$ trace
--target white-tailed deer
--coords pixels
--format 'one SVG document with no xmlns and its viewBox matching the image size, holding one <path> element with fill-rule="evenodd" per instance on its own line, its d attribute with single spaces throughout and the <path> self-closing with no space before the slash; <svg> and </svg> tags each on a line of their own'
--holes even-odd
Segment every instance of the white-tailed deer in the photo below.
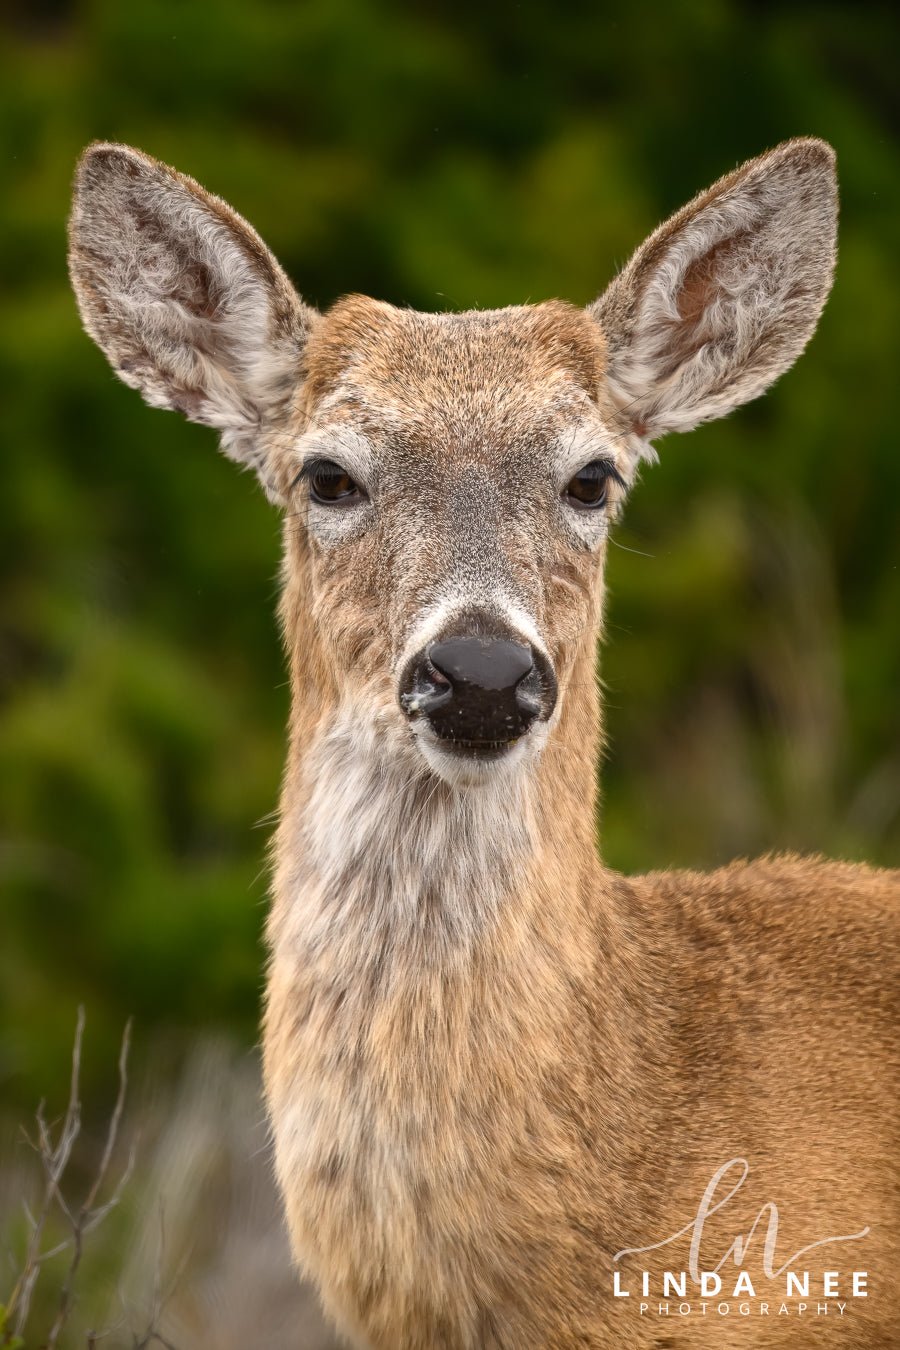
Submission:
<svg viewBox="0 0 900 1350">
<path fill-rule="evenodd" d="M 276 846 L 264 1071 L 277 1161 L 294 1250 L 340 1327 L 360 1345 L 396 1350 L 431 1347 L 898 1346 L 896 960 L 890 960 L 898 874 L 786 856 L 702 874 L 617 875 L 603 866 L 595 848 L 596 762 L 601 719 L 595 665 L 608 528 L 655 437 L 722 415 L 762 392 L 804 349 L 832 283 L 836 218 L 834 155 L 820 140 L 787 142 L 722 179 L 658 229 L 586 312 L 560 303 L 431 316 L 352 296 L 322 316 L 305 305 L 251 227 L 190 179 L 125 146 L 93 145 L 77 169 L 70 266 L 84 323 L 121 377 L 151 402 L 217 428 L 227 454 L 254 469 L 285 514 L 282 619 L 292 678 L 290 742 Z"/>
</svg>

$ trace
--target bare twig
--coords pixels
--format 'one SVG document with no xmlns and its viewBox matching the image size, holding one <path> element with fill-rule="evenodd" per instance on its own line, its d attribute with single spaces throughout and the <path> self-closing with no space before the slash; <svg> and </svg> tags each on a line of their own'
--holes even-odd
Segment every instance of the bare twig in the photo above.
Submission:
<svg viewBox="0 0 900 1350">
<path fill-rule="evenodd" d="M 28 1140 L 40 1157 L 44 1174 L 44 1187 L 37 1213 L 33 1216 L 26 1205 L 25 1211 L 31 1231 L 22 1268 L 7 1305 L 9 1319 L 15 1317 L 14 1334 L 19 1337 L 24 1333 L 29 1316 L 37 1278 L 44 1263 L 64 1250 L 71 1250 L 72 1255 L 60 1292 L 56 1314 L 45 1344 L 46 1350 L 55 1350 L 72 1308 L 75 1282 L 83 1254 L 85 1237 L 97 1227 L 119 1203 L 133 1171 L 136 1151 L 132 1148 L 125 1166 L 109 1198 L 98 1204 L 101 1189 L 107 1177 L 118 1139 L 128 1082 L 127 1068 L 131 1039 L 131 1020 L 125 1025 L 118 1060 L 119 1087 L 116 1100 L 107 1128 L 104 1146 L 99 1165 L 82 1203 L 76 1208 L 70 1205 L 62 1191 L 62 1181 L 81 1130 L 80 1074 L 85 1016 L 83 1007 L 79 1007 L 73 1045 L 68 1104 L 54 1140 L 54 1127 L 47 1123 L 42 1102 L 36 1113 L 36 1138 Z M 65 1239 L 42 1251 L 42 1244 L 47 1222 L 55 1204 L 72 1231 Z M 89 1332 L 88 1346 L 95 1345 L 104 1333 Z"/>
<path fill-rule="evenodd" d="M 70 1311 L 75 1280 L 82 1257 L 84 1236 L 100 1222 L 118 1202 L 133 1168 L 134 1156 L 133 1150 L 122 1177 L 110 1200 L 104 1205 L 95 1208 L 96 1199 L 107 1172 L 117 1140 L 127 1086 L 127 1065 L 131 1036 L 131 1019 L 124 1027 L 118 1063 L 119 1085 L 116 1102 L 108 1126 L 106 1140 L 99 1167 L 83 1203 L 73 1216 L 58 1190 L 57 1198 L 72 1227 L 73 1243 L 72 1258 L 60 1294 L 58 1309 L 46 1343 L 47 1350 L 55 1350 L 60 1335 Z M 77 1079 L 73 1071 L 73 1095 L 77 1102 Z"/>
<path fill-rule="evenodd" d="M 41 1244 L 46 1223 L 59 1192 L 59 1183 L 70 1158 L 72 1149 L 80 1131 L 80 1113 L 78 1087 L 85 1016 L 84 1009 L 81 1005 L 77 1013 L 75 1036 L 73 1045 L 69 1100 L 56 1147 L 52 1146 L 44 1118 L 42 1101 L 37 1110 L 38 1142 L 29 1140 L 41 1155 L 45 1176 L 45 1183 L 40 1206 L 32 1228 L 21 1272 L 7 1304 L 9 1318 L 15 1315 L 14 1331 L 17 1336 L 22 1336 L 29 1314 L 35 1285 L 42 1263 Z"/>
<path fill-rule="evenodd" d="M 118 1136 L 127 1088 L 127 1067 L 131 1044 L 132 1019 L 128 1018 L 123 1031 L 118 1062 L 119 1087 L 115 1104 L 109 1123 L 105 1145 L 99 1168 L 81 1211 L 86 1212 L 93 1208 L 100 1188 L 106 1176 Z"/>
</svg>

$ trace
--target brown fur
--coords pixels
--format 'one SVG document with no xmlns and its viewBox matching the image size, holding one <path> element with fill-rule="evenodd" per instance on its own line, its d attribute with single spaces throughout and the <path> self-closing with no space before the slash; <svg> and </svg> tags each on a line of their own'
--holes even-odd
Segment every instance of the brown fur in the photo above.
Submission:
<svg viewBox="0 0 900 1350">
<path fill-rule="evenodd" d="M 784 145 L 721 181 L 658 231 L 590 312 L 555 303 L 465 315 L 421 315 L 353 296 L 320 318 L 302 306 L 241 222 L 195 184 L 122 147 L 89 151 L 78 180 L 72 235 L 72 274 L 88 327 L 116 364 L 137 352 L 126 373 L 155 402 L 195 380 L 187 411 L 225 430 L 229 452 L 255 466 L 272 496 L 287 505 L 282 619 L 293 684 L 290 739 L 275 857 L 264 1071 L 293 1249 L 340 1326 L 361 1344 L 386 1350 L 841 1345 L 868 1350 L 897 1344 L 897 873 L 787 856 L 700 873 L 620 877 L 603 866 L 595 848 L 596 751 L 602 730 L 595 672 L 607 524 L 622 492 L 589 525 L 560 513 L 560 480 L 603 449 L 630 483 L 652 432 L 715 416 L 761 391 L 803 350 L 827 295 L 834 255 L 834 156 L 820 141 Z M 542 743 L 503 778 L 458 782 L 427 765 L 397 701 L 397 664 L 449 598 L 461 614 L 491 606 L 533 629 L 556 670 L 561 696 Z M 809 1244 L 870 1229 L 867 1237 L 814 1249 L 794 1264 L 820 1284 L 824 1270 L 868 1271 L 868 1296 L 819 1318 L 731 1316 L 639 1316 L 634 1271 L 686 1270 L 687 1240 L 616 1263 L 615 1253 L 661 1241 L 689 1223 L 714 1170 L 734 1157 L 750 1161 L 747 1184 L 707 1222 L 703 1270 L 711 1267 L 768 1202 L 780 1208 L 779 1260 Z M 359 459 L 370 499 L 347 515 L 311 506 L 297 466 L 316 444 Z M 146 266 L 146 248 L 112 226 L 110 201 L 120 213 L 152 214 L 183 271 Z M 774 1311 L 782 1299 L 761 1273 L 758 1237 L 744 1263 Z M 245 319 L 270 345 L 248 363 Z M 196 306 L 198 256 L 212 303 Z M 294 393 L 286 399 L 285 372 L 293 343 Z M 612 1296 L 616 1270 L 632 1296 Z"/>
</svg>

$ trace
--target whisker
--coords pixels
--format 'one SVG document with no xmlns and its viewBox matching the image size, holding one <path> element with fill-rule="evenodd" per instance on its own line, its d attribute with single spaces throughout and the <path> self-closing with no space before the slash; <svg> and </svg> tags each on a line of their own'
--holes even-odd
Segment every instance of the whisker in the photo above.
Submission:
<svg viewBox="0 0 900 1350">
<path fill-rule="evenodd" d="M 610 535 L 609 542 L 620 549 L 646 558 L 655 559 L 656 555 L 644 552 L 623 544 Z"/>
</svg>

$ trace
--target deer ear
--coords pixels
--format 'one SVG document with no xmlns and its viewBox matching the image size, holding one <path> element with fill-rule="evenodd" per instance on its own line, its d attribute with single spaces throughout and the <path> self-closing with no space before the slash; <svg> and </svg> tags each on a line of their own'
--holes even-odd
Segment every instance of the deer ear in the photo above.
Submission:
<svg viewBox="0 0 900 1350">
<path fill-rule="evenodd" d="M 69 233 L 70 274 L 84 325 L 125 383 L 137 389 L 152 406 L 180 410 L 190 419 L 218 429 L 225 454 L 256 471 L 274 501 L 284 495 L 278 467 L 267 447 L 267 436 L 285 416 L 300 379 L 302 352 L 316 313 L 301 302 L 279 265 L 252 228 L 223 202 L 188 178 L 130 147 L 99 143 L 88 148 L 78 165 Z"/>
<path fill-rule="evenodd" d="M 718 181 L 655 231 L 590 310 L 602 325 L 608 344 L 608 375 L 613 395 L 650 457 L 649 441 L 669 431 L 684 430 L 724 414 L 761 393 L 796 360 L 811 337 L 830 289 L 835 259 L 837 200 L 834 151 L 819 139 L 797 139 L 781 145 Z"/>
</svg>

